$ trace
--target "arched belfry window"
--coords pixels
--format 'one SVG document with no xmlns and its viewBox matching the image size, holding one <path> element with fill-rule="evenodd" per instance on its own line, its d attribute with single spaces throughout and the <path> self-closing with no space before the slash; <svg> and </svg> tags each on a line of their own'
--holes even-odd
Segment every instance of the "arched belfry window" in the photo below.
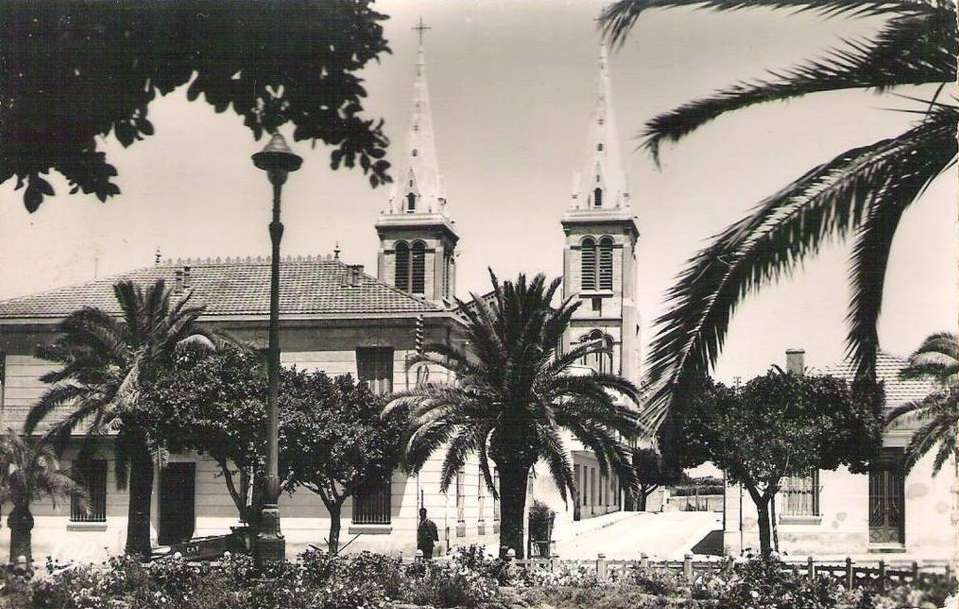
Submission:
<svg viewBox="0 0 959 609">
<path fill-rule="evenodd" d="M 411 212 L 415 211 L 416 203 L 416 194 L 411 192 L 407 196 L 407 212 Z"/>
<path fill-rule="evenodd" d="M 588 291 L 596 290 L 597 283 L 596 268 L 596 242 L 591 238 L 588 237 L 582 241 L 581 250 L 581 290 Z"/>
<path fill-rule="evenodd" d="M 602 207 L 603 192 L 601 188 L 598 187 L 594 189 L 593 193 L 594 207 Z"/>
<path fill-rule="evenodd" d="M 410 287 L 410 252 L 408 244 L 404 241 L 400 241 L 395 244 L 395 287 L 403 291 L 409 291 Z"/>
<path fill-rule="evenodd" d="M 612 373 L 612 365 L 613 341 L 611 337 L 600 330 L 595 329 L 582 338 L 582 341 L 590 346 L 594 351 L 585 356 L 582 363 L 590 367 L 597 372 L 602 373 Z"/>
<path fill-rule="evenodd" d="M 607 236 L 602 238 L 599 243 L 599 266 L 598 264 L 599 286 L 600 290 L 613 290 L 613 239 Z"/>
<path fill-rule="evenodd" d="M 410 281 L 411 291 L 415 294 L 425 294 L 425 244 L 421 241 L 416 241 L 411 248 L 411 283 Z"/>
</svg>

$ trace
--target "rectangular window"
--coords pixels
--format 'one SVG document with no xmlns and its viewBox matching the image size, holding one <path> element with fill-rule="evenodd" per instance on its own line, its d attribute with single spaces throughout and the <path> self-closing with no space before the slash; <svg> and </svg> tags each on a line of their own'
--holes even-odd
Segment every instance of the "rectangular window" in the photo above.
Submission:
<svg viewBox="0 0 959 609">
<path fill-rule="evenodd" d="M 2 411 L 4 404 L 4 393 L 6 381 L 6 354 L 0 350 L 0 411 Z"/>
<path fill-rule="evenodd" d="M 356 494 L 353 499 L 352 523 L 357 524 L 391 524 L 391 481 L 388 479 Z"/>
<path fill-rule="evenodd" d="M 574 503 L 578 502 L 583 493 L 582 490 L 581 475 L 580 464 L 574 464 L 574 476 L 575 490 L 577 494 Z"/>
<path fill-rule="evenodd" d="M 500 521 L 500 498 L 499 500 L 500 492 L 499 476 L 497 468 L 493 470 L 493 484 L 496 491 L 496 498 L 493 505 L 494 509 L 494 513 L 493 517 L 494 521 Z"/>
<path fill-rule="evenodd" d="M 74 474 L 78 483 L 86 490 L 89 498 L 86 512 L 82 508 L 76 497 L 71 499 L 71 512 L 70 521 L 75 522 L 106 522 L 107 467 L 107 460 L 93 460 L 82 466 L 75 464 Z"/>
<path fill-rule="evenodd" d="M 392 393 L 393 375 L 393 347 L 361 347 L 356 349 L 357 371 L 358 379 L 367 383 L 373 393 L 380 395 Z"/>
<path fill-rule="evenodd" d="M 602 297 L 593 297 L 591 299 L 592 311 L 602 315 Z"/>
<path fill-rule="evenodd" d="M 456 474 L 455 478 L 456 496 L 457 522 L 461 523 L 465 522 L 465 493 L 464 474 L 461 468 Z"/>
<path fill-rule="evenodd" d="M 596 468 L 590 468 L 590 505 L 595 507 L 596 503 Z"/>
<path fill-rule="evenodd" d="M 785 478 L 782 491 L 783 501 L 782 515 L 793 516 L 820 516 L 819 493 L 820 489 L 819 480 L 819 473 L 817 469 L 807 476 L 790 476 Z"/>
<path fill-rule="evenodd" d="M 486 492 L 486 482 L 483 475 L 482 468 L 478 466 L 478 489 L 477 493 L 478 505 L 478 521 L 483 522 L 484 520 L 484 516 Z"/>
</svg>

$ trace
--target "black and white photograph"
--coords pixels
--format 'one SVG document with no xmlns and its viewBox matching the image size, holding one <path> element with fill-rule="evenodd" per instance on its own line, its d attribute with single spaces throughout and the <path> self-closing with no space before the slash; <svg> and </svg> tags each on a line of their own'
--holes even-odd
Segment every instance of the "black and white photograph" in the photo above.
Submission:
<svg viewBox="0 0 959 609">
<path fill-rule="evenodd" d="M 959 104 L 956 0 L 0 0 L 0 609 L 776 609 L 956 609 L 959 565 Z"/>
</svg>

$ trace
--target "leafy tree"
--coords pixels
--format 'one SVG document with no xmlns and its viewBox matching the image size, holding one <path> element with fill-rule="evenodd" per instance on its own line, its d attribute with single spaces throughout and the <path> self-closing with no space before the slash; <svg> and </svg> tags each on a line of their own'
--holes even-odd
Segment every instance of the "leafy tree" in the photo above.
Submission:
<svg viewBox="0 0 959 609">
<path fill-rule="evenodd" d="M 843 464 L 855 473 L 864 471 L 881 446 L 884 393 L 881 385 L 865 380 L 849 382 L 828 376 L 802 376 L 773 370 L 748 382 L 739 389 L 729 387 L 705 377 L 688 399 L 676 402 L 675 419 L 680 422 L 683 444 L 679 450 L 684 466 L 691 467 L 709 461 L 724 470 L 730 482 L 743 485 L 757 508 L 761 549 L 765 556 L 771 551 L 770 522 L 775 523 L 774 500 L 784 476 L 803 476 L 814 470 L 834 470 Z"/>
<path fill-rule="evenodd" d="M 674 398 L 680 397 L 689 382 L 709 372 L 720 353 L 734 308 L 751 292 L 762 288 L 795 268 L 829 238 L 855 236 L 850 271 L 853 294 L 849 307 L 848 350 L 863 376 L 873 376 L 879 342 L 876 328 L 883 295 L 884 277 L 892 242 L 902 215 L 933 180 L 954 165 L 957 151 L 956 129 L 959 107 L 938 101 L 943 86 L 956 82 L 957 29 L 955 3 L 951 0 L 755 0 L 618 0 L 604 10 L 600 22 L 609 40 L 622 43 L 644 11 L 657 7 L 700 6 L 722 11 L 759 7 L 815 12 L 826 17 L 889 16 L 876 35 L 863 41 L 848 41 L 822 58 L 771 73 L 769 79 L 739 83 L 650 119 L 642 135 L 646 147 L 657 159 L 662 141 L 676 141 L 723 114 L 760 103 L 790 99 L 818 92 L 859 89 L 883 92 L 899 87 L 928 84 L 938 87 L 931 99 L 921 99 L 920 121 L 900 135 L 846 151 L 807 172 L 758 204 L 750 215 L 726 228 L 690 261 L 668 293 L 671 308 L 657 320 L 659 328 L 650 348 L 648 382 L 654 387 L 646 419 L 651 426 L 662 422 Z"/>
<path fill-rule="evenodd" d="M 563 498 L 576 495 L 570 456 L 560 434 L 567 431 L 595 453 L 601 471 L 605 476 L 613 469 L 627 488 L 635 484 L 630 452 L 620 439 L 633 437 L 638 430 L 636 412 L 616 399 L 615 394 L 638 402 L 638 389 L 628 380 L 606 372 L 574 377 L 570 370 L 581 358 L 601 351 L 604 347 L 586 343 L 562 354 L 556 351 L 578 305 L 571 297 L 553 306 L 560 279 L 547 283 L 544 275 L 501 283 L 490 270 L 493 290 L 488 297 L 473 296 L 472 303 L 457 302 L 466 320 L 465 336 L 471 352 L 440 344 L 431 345 L 412 363 L 425 362 L 450 370 L 456 377 L 455 383 L 428 383 L 397 395 L 385 412 L 398 408 L 410 408 L 412 430 L 406 446 L 406 462 L 414 471 L 422 467 L 431 454 L 442 448 L 445 452 L 441 475 L 441 488 L 445 491 L 469 455 L 476 453 L 487 488 L 501 501 L 500 553 L 514 549 L 521 558 L 524 552 L 524 515 L 528 478 L 535 463 L 544 461 Z M 493 484 L 489 460 L 496 464 L 500 477 L 499 496 Z"/>
<path fill-rule="evenodd" d="M 143 423 L 140 396 L 141 388 L 171 366 L 177 349 L 189 346 L 199 349 L 212 349 L 222 340 L 196 323 L 204 307 L 189 305 L 190 292 L 175 298 L 161 279 L 144 288 L 129 281 L 120 281 L 114 285 L 119 315 L 90 306 L 71 313 L 56 327 L 59 335 L 53 345 L 38 348 L 38 356 L 60 364 L 60 368 L 42 376 L 40 380 L 51 385 L 30 411 L 25 422 L 25 433 L 30 434 L 49 416 L 56 415 L 47 436 L 62 450 L 75 430 L 83 430 L 84 438 L 79 455 L 80 463 L 90 457 L 97 439 L 111 436 L 114 442 L 118 486 L 129 486 L 129 502 L 126 553 L 147 555 L 150 551 L 150 509 L 153 480 L 153 455 L 158 445 Z"/>
<path fill-rule="evenodd" d="M 959 337 L 952 333 L 938 333 L 927 337 L 919 348 L 911 355 L 908 366 L 901 371 L 901 379 L 932 379 L 938 384 L 938 389 L 921 400 L 913 401 L 893 409 L 886 416 L 887 425 L 892 425 L 904 418 L 912 418 L 922 423 L 911 439 L 906 451 L 904 466 L 909 470 L 926 454 L 938 446 L 933 466 L 936 475 L 951 455 L 957 454 L 957 427 L 959 423 Z"/>
<path fill-rule="evenodd" d="M 53 0 L 41 3 L 9 2 L 0 7 L 0 92 L 0 184 L 16 176 L 18 189 L 27 184 L 22 201 L 32 213 L 54 189 L 42 176 L 57 169 L 70 183 L 72 192 L 93 193 L 102 201 L 119 193 L 116 169 L 97 148 L 96 137 L 112 135 L 125 147 L 155 133 L 149 115 L 149 103 L 188 83 L 188 100 L 204 99 L 220 113 L 232 108 L 257 139 L 289 122 L 294 125 L 294 140 L 332 145 L 331 167 L 352 167 L 358 162 L 373 186 L 388 180 L 383 121 L 363 118 L 362 99 L 367 95 L 357 72 L 388 50 L 381 23 L 387 17 L 371 9 L 371 0 L 294 0 L 281 2 L 189 0 L 170 3 L 135 0 L 120 6 L 110 2 Z"/>
<path fill-rule="evenodd" d="M 55 507 L 58 500 L 78 497 L 82 507 L 86 510 L 87 498 L 85 491 L 70 477 L 61 471 L 53 447 L 41 439 L 21 436 L 11 429 L 0 440 L 0 503 L 14 505 L 7 521 L 11 531 L 10 550 L 10 562 L 14 563 L 22 555 L 29 562 L 32 558 L 32 529 L 35 523 L 29 507 L 32 503 L 47 498 L 51 499 Z"/>
<path fill-rule="evenodd" d="M 648 496 L 662 486 L 673 484 L 680 479 L 680 471 L 669 466 L 656 449 L 648 448 L 638 448 L 633 450 L 632 457 L 632 463 L 635 470 L 639 490 L 635 493 L 636 507 L 640 512 L 646 510 Z"/>
<path fill-rule="evenodd" d="M 400 462 L 407 421 L 403 412 L 395 410 L 381 417 L 385 401 L 371 392 L 364 382 L 356 383 L 349 374 L 330 379 L 324 372 L 293 371 L 284 390 L 281 432 L 281 458 L 289 469 L 288 483 L 296 487 L 305 487 L 320 497 L 330 515 L 330 528 L 327 544 L 330 553 L 338 552 L 342 505 L 346 499 L 389 479 Z"/>
<path fill-rule="evenodd" d="M 214 353 L 193 349 L 183 349 L 178 352 L 170 371 L 152 382 L 143 392 L 142 420 L 153 436 L 160 441 L 166 450 L 177 452 L 193 451 L 207 455 L 216 462 L 229 493 L 237 509 L 240 521 L 256 530 L 261 512 L 266 448 L 265 436 L 267 383 L 266 370 L 262 358 L 254 352 L 230 346 Z M 281 383 L 285 384 L 289 372 L 281 370 Z"/>
</svg>

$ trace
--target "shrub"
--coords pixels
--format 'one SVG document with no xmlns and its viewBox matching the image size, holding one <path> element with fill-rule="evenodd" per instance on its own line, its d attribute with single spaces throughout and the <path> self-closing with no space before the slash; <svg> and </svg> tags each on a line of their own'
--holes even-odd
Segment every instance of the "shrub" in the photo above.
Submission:
<svg viewBox="0 0 959 609">
<path fill-rule="evenodd" d="M 493 600 L 497 593 L 496 580 L 481 573 L 470 570 L 452 561 L 448 563 L 431 562 L 423 563 L 424 569 L 423 575 L 409 579 L 401 599 L 416 604 L 445 608 L 464 607 L 470 608 L 482 606 Z"/>
</svg>

